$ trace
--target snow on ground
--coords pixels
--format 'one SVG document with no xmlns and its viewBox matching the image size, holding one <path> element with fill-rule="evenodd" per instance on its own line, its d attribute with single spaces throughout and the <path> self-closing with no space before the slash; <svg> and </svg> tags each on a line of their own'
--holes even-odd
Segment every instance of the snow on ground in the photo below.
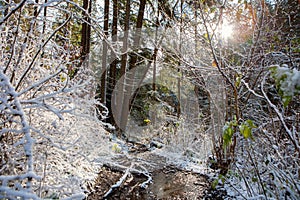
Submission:
<svg viewBox="0 0 300 200">
<path fill-rule="evenodd" d="M 56 116 L 50 115 L 47 117 L 47 121 L 43 120 L 42 124 L 49 125 L 44 127 L 45 134 L 47 138 L 36 135 L 37 140 L 34 146 L 35 164 L 37 174 L 43 177 L 41 182 L 36 182 L 35 187 L 36 193 L 38 193 L 41 198 L 63 198 L 82 199 L 84 194 L 97 176 L 98 170 L 102 163 L 98 161 L 101 156 L 103 159 L 112 157 L 112 152 L 110 147 L 108 134 L 104 129 L 102 125 L 97 119 L 92 117 L 80 116 L 79 113 L 74 113 L 77 115 L 65 114 L 63 120 L 59 120 Z"/>
</svg>

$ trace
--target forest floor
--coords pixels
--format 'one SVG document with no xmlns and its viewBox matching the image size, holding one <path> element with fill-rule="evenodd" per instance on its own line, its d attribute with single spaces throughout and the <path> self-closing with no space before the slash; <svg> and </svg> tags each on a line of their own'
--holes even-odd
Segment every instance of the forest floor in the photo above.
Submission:
<svg viewBox="0 0 300 200">
<path fill-rule="evenodd" d="M 148 200 L 165 199 L 163 200 L 172 199 L 225 199 L 226 192 L 221 190 L 212 190 L 211 185 L 211 181 L 208 176 L 203 173 L 198 172 L 191 169 L 185 169 L 181 166 L 168 162 L 166 157 L 154 153 L 143 145 L 140 145 L 132 150 L 130 150 L 128 155 L 122 154 L 113 161 L 115 162 L 104 164 L 99 172 L 94 185 L 90 192 L 90 193 L 86 200 L 105 199 L 121 199 L 139 200 L 143 199 Z"/>
</svg>

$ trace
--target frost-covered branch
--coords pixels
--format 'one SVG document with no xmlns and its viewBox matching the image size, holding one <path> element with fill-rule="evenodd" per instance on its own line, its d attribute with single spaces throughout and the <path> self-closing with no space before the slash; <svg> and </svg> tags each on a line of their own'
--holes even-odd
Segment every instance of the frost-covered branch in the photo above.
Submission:
<svg viewBox="0 0 300 200">
<path fill-rule="evenodd" d="M 27 0 L 24 0 L 21 2 L 13 8 L 10 12 L 11 13 L 9 13 L 1 19 L 0 20 L 0 26 L 7 20 L 12 16 L 10 15 L 12 15 L 24 5 Z"/>
<path fill-rule="evenodd" d="M 16 190 L 9 188 L 11 187 L 0 186 L 0 198 L 6 199 L 8 197 L 13 197 L 17 196 L 18 197 L 22 197 L 24 199 L 29 199 L 38 200 L 40 199 L 36 194 L 32 193 L 29 191 L 29 192 L 21 190 L 23 191 L 20 191 Z M 16 199 L 14 198 L 8 198 L 11 199 Z M 3 195 L 4 194 L 6 195 Z"/>
<path fill-rule="evenodd" d="M 63 70 L 64 69 L 61 69 L 56 72 L 48 76 L 43 79 L 39 80 L 38 82 L 34 83 L 27 88 L 18 93 L 19 96 L 35 88 L 38 88 L 39 87 L 48 81 L 60 74 Z"/>
<path fill-rule="evenodd" d="M 24 147 L 24 151 L 26 158 L 27 162 L 27 166 L 26 169 L 27 173 L 23 175 L 11 176 L 2 176 L 1 175 L 0 180 L 2 179 L 3 183 L 1 187 L 5 186 L 5 180 L 9 180 L 14 179 L 14 180 L 23 179 L 27 179 L 26 187 L 28 191 L 31 191 L 32 187 L 32 180 L 38 178 L 38 176 L 34 173 L 34 169 L 33 165 L 34 165 L 32 148 L 33 148 L 34 141 L 32 137 L 31 138 L 31 134 L 30 130 L 31 128 L 28 123 L 17 94 L 13 87 L 11 85 L 8 79 L 1 69 L 0 74 L 0 79 L 1 94 L 2 98 L 0 100 L 2 104 L 4 104 L 3 108 L 2 109 L 6 109 L 9 107 L 8 103 L 11 99 L 13 101 L 12 103 L 15 108 L 15 112 L 10 113 L 13 115 L 16 115 L 20 117 L 20 121 L 21 129 L 24 134 L 20 140 L 21 141 L 19 145 L 21 145 Z M 6 111 L 4 110 L 1 112 Z M 3 134 L 2 132 L 1 135 Z"/>
<path fill-rule="evenodd" d="M 241 82 L 245 85 L 248 90 L 249 91 L 254 95 L 257 97 L 261 98 L 265 98 L 264 97 L 258 94 L 253 90 L 250 88 L 248 83 L 243 79 L 241 79 Z"/>
<path fill-rule="evenodd" d="M 72 16 L 69 16 L 67 20 L 63 21 L 65 22 L 61 24 L 63 25 L 60 25 L 57 29 L 56 28 L 53 32 L 43 44 L 42 44 L 33 58 L 31 62 L 27 68 L 23 73 L 16 86 L 15 89 L 17 91 L 19 87 L 20 87 L 23 80 L 26 76 L 30 70 L 33 66 L 38 56 L 41 52 L 42 50 L 47 44 L 56 33 L 62 28 L 71 20 Z"/>
<path fill-rule="evenodd" d="M 270 73 L 267 73 L 264 77 L 261 86 L 261 90 L 264 96 L 268 103 L 273 109 L 276 113 L 280 120 L 286 132 L 288 137 L 293 144 L 295 148 L 299 153 L 300 151 L 300 147 L 296 138 L 294 138 L 294 135 L 290 129 L 288 128 L 283 115 L 279 110 L 270 100 L 266 94 L 264 90 L 264 86 L 266 79 L 267 75 L 268 77 Z"/>
<path fill-rule="evenodd" d="M 111 187 L 106 193 L 103 197 L 103 198 L 107 198 L 115 189 L 121 186 L 126 179 L 128 175 L 129 177 L 130 173 L 130 169 L 134 166 L 133 165 L 132 163 L 130 167 L 126 169 L 125 173 L 123 175 L 116 184 L 112 185 Z"/>
</svg>

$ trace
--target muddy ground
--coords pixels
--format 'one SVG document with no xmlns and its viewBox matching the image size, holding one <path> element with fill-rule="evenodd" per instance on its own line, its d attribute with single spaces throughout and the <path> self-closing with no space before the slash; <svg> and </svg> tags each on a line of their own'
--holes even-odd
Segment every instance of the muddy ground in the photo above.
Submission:
<svg viewBox="0 0 300 200">
<path fill-rule="evenodd" d="M 141 174 L 133 174 L 129 175 L 122 185 L 116 188 L 108 195 L 104 198 L 105 195 L 114 184 L 117 183 L 124 173 L 119 171 L 113 170 L 108 167 L 104 166 L 101 170 L 97 179 L 97 183 L 93 191 L 87 199 L 124 199 L 137 200 L 146 199 L 150 200 L 163 199 L 203 199 L 205 192 L 209 187 L 209 183 L 206 177 L 202 175 L 191 172 L 183 171 L 177 169 L 169 166 L 162 169 L 157 170 L 152 173 L 152 182 L 146 188 L 140 187 L 149 178 Z"/>
<path fill-rule="evenodd" d="M 100 171 L 96 180 L 94 186 L 91 190 L 87 200 L 107 199 L 126 200 L 126 199 L 135 200 L 155 200 L 159 199 L 164 200 L 178 199 L 182 200 L 211 199 L 217 200 L 222 199 L 226 196 L 226 192 L 213 190 L 211 188 L 211 182 L 207 175 L 183 169 L 179 167 L 168 163 L 165 157 L 157 155 L 147 151 L 138 152 L 128 155 L 121 155 L 111 164 L 104 164 Z"/>
</svg>

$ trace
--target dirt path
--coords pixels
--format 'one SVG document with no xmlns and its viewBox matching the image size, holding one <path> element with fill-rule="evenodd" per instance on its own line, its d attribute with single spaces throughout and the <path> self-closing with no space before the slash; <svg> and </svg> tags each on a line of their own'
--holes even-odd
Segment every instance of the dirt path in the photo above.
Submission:
<svg viewBox="0 0 300 200">
<path fill-rule="evenodd" d="M 198 199 L 224 199 L 222 198 L 218 198 L 218 194 L 212 197 L 210 193 L 210 183 L 207 176 L 199 173 L 182 169 L 178 166 L 167 163 L 166 157 L 155 154 L 150 151 L 137 151 L 128 155 L 121 155 L 114 160 L 113 164 L 105 164 L 100 170 L 93 189 L 86 200 L 107 199 L 116 199 L 121 200 L 125 199 L 136 200 L 151 200 L 162 199 L 166 200 L 171 199 L 185 199 L 189 200 Z"/>
<path fill-rule="evenodd" d="M 209 186 L 209 184 L 205 176 L 189 172 L 182 171 L 175 168 L 168 167 L 154 171 L 152 174 L 153 179 L 151 184 L 144 188 L 140 186 L 146 181 L 147 181 L 147 177 L 143 175 L 139 174 L 132 174 L 129 176 L 127 178 L 121 186 L 117 188 L 112 192 L 104 198 L 105 195 L 112 185 L 119 181 L 123 174 L 123 172 L 113 170 L 106 167 L 103 167 L 100 172 L 98 177 L 96 186 L 94 187 L 95 191 L 91 193 L 87 199 L 93 200 L 98 199 L 126 199 L 137 200 L 146 199 L 150 200 L 159 199 L 203 199 L 205 192 Z"/>
</svg>

